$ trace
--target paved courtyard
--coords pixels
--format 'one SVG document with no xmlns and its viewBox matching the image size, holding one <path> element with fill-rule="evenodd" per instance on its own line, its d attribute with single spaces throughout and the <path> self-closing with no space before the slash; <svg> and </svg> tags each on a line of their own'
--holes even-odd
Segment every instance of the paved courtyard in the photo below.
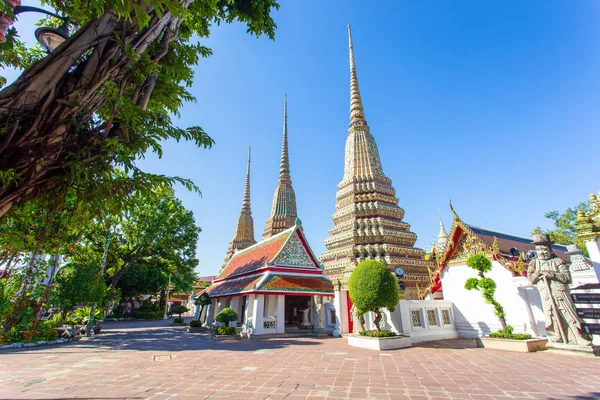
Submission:
<svg viewBox="0 0 600 400">
<path fill-rule="evenodd" d="M 396 351 L 380 352 L 350 348 L 344 339 L 317 339 L 306 338 L 234 341 L 213 341 L 205 334 L 190 334 L 179 328 L 162 326 L 165 322 L 149 323 L 106 323 L 104 332 L 95 338 L 58 346 L 4 350 L 0 352 L 0 398 L 59 399 L 67 398 L 106 399 L 287 399 L 503 399 L 518 398 L 557 399 L 600 399 L 600 359 L 545 353 L 526 354 L 474 348 L 473 342 L 466 340 L 431 342 L 426 345 Z"/>
</svg>

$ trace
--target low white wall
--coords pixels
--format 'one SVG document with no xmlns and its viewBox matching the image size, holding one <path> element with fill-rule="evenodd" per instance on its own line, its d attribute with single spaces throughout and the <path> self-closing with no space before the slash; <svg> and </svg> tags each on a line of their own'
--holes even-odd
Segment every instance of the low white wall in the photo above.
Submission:
<svg viewBox="0 0 600 400">
<path fill-rule="evenodd" d="M 468 278 L 478 277 L 475 271 L 464 264 L 446 267 L 442 275 L 442 287 L 444 299 L 453 302 L 454 321 L 459 337 L 474 338 L 486 335 L 501 328 L 500 322 L 494 313 L 493 306 L 485 303 L 479 290 L 467 290 L 463 287 Z M 527 333 L 537 336 L 546 336 L 545 325 L 540 296 L 536 288 L 532 287 L 525 277 L 515 277 L 498 262 L 492 261 L 492 271 L 486 273 L 486 277 L 493 279 L 497 284 L 495 298 L 503 306 L 508 324 L 513 326 L 515 333 Z"/>
<path fill-rule="evenodd" d="M 401 333 L 406 336 L 410 336 L 412 343 L 427 341 L 458 338 L 458 334 L 455 327 L 453 306 L 451 301 L 443 300 L 401 300 L 395 313 L 399 316 L 401 324 Z"/>
</svg>

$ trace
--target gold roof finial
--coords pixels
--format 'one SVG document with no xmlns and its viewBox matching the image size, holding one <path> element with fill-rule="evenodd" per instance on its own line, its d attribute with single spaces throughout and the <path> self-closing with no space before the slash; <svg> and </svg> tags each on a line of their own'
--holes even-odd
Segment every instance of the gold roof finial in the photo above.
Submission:
<svg viewBox="0 0 600 400">
<path fill-rule="evenodd" d="M 246 179 L 245 188 L 242 207 L 242 210 L 250 212 L 250 176 L 251 154 L 251 148 L 249 145 L 248 152 L 247 168 Z"/>
<path fill-rule="evenodd" d="M 290 173 L 288 147 L 287 116 L 287 95 L 284 95 L 284 112 L 283 137 L 280 166 L 280 173 L 276 189 L 275 189 L 270 216 L 266 222 L 263 234 L 263 240 L 293 226 L 296 222 L 297 217 L 296 200 L 295 193 L 293 189 Z"/>
<path fill-rule="evenodd" d="M 290 173 L 289 164 L 288 144 L 287 131 L 287 94 L 284 94 L 284 111 L 283 132 L 283 136 L 282 151 L 280 165 L 280 175 L 288 174 Z"/>
<path fill-rule="evenodd" d="M 350 127 L 357 126 L 367 126 L 366 118 L 365 118 L 363 106 L 358 83 L 355 63 L 351 29 L 350 25 L 348 25 L 349 54 L 350 62 Z"/>
</svg>

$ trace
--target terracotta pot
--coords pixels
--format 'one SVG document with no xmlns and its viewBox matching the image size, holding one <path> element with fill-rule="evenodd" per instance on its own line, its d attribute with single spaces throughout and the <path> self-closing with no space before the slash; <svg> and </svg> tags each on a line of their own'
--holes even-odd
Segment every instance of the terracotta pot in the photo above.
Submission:
<svg viewBox="0 0 600 400">
<path fill-rule="evenodd" d="M 8 15 L 4 14 L 0 14 L 0 42 L 4 43 L 6 40 L 6 33 L 9 28 L 12 24 L 12 20 Z"/>
<path fill-rule="evenodd" d="M 6 0 L 6 3 L 13 7 L 20 6 L 21 4 L 21 0 Z"/>
</svg>

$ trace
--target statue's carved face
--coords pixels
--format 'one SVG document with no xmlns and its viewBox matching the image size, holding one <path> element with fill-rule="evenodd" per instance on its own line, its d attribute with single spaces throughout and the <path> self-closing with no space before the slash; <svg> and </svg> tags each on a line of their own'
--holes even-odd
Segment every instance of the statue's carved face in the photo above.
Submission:
<svg viewBox="0 0 600 400">
<path fill-rule="evenodd" d="M 550 257 L 551 251 L 549 246 L 547 245 L 536 245 L 535 249 L 536 249 L 538 259 L 542 261 L 546 261 L 546 260 L 550 259 Z"/>
</svg>

